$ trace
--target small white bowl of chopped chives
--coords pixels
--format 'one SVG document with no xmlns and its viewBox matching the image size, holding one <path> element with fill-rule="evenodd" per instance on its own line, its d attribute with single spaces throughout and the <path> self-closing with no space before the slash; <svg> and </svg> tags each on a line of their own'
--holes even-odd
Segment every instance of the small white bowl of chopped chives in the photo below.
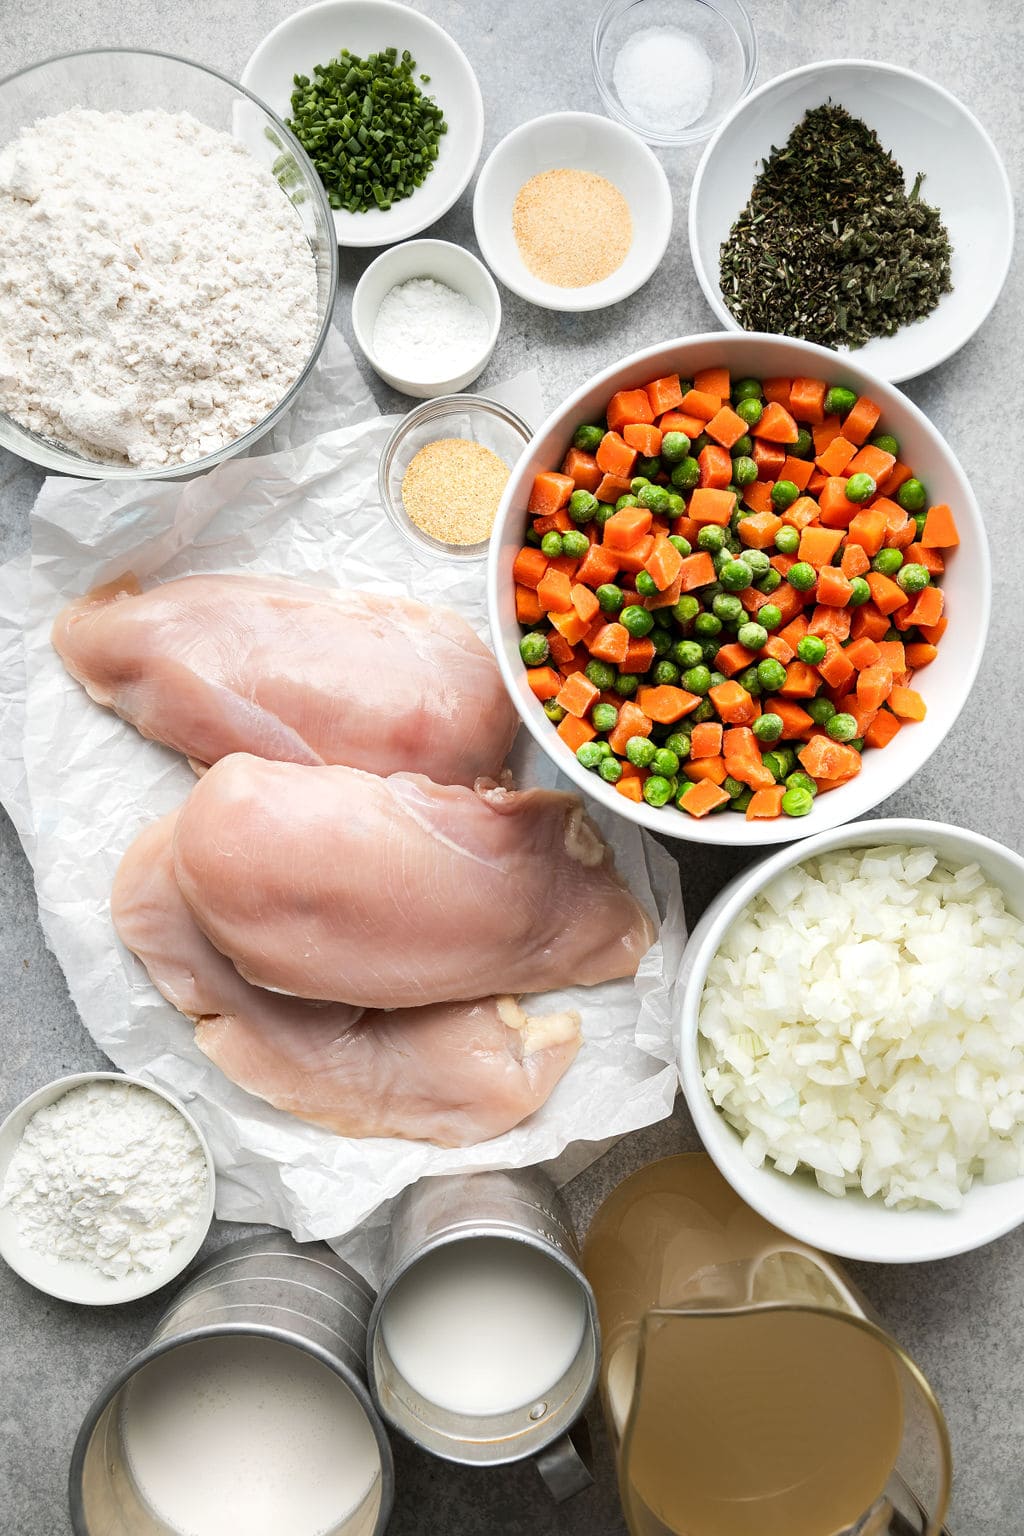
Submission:
<svg viewBox="0 0 1024 1536">
<path fill-rule="evenodd" d="M 463 390 L 479 376 L 492 355 L 501 325 L 501 302 L 496 285 L 482 263 L 467 250 L 449 242 L 427 239 L 406 242 L 385 251 L 367 267 L 353 293 L 352 320 L 356 340 L 376 372 L 398 391 L 425 400 Z"/>
<path fill-rule="evenodd" d="M 641 287 L 661 264 L 671 233 L 673 205 L 666 173 L 649 147 L 627 127 L 595 114 L 562 111 L 532 120 L 507 135 L 490 154 L 478 178 L 473 207 L 475 234 L 485 261 L 505 287 L 540 307 L 565 312 L 593 311 L 621 301 Z"/>
<path fill-rule="evenodd" d="M 779 76 L 756 90 L 727 117 L 708 144 L 693 180 L 689 208 L 689 240 L 694 267 L 706 299 L 724 328 L 784 334 L 855 354 L 858 364 L 896 383 L 938 366 L 965 344 L 990 314 L 1006 278 L 1013 249 L 1014 211 L 1009 179 L 996 149 L 979 120 L 948 91 L 912 70 L 873 61 L 843 60 L 811 64 Z"/>
<path fill-rule="evenodd" d="M 443 28 L 426 16 L 393 0 L 324 0 L 286 17 L 259 44 L 243 70 L 242 83 L 277 112 L 307 151 L 323 183 L 332 208 L 339 246 L 379 247 L 410 238 L 438 220 L 464 192 L 478 163 L 483 139 L 483 104 L 479 84 L 465 54 Z"/>
<path fill-rule="evenodd" d="M 784 1232 L 841 1256 L 870 1262 L 909 1263 L 952 1257 L 994 1240 L 1024 1222 L 1024 858 L 990 838 L 941 822 L 893 818 L 855 823 L 810 837 L 743 871 L 715 897 L 689 938 L 678 982 L 682 1000 L 678 1042 L 682 1087 L 699 1135 L 720 1170 L 747 1203 Z"/>
</svg>

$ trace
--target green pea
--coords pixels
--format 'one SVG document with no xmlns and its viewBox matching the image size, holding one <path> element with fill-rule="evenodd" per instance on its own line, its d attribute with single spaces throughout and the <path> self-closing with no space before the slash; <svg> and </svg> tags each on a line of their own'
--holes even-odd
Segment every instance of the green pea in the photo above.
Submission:
<svg viewBox="0 0 1024 1536">
<path fill-rule="evenodd" d="M 930 574 L 925 566 L 912 562 L 901 567 L 897 574 L 896 580 L 904 592 L 912 595 L 921 591 L 930 584 L 931 579 Z"/>
<path fill-rule="evenodd" d="M 800 541 L 800 534 L 796 528 L 788 524 L 784 524 L 778 530 L 775 537 L 775 547 L 781 553 L 789 555 L 797 552 Z"/>
<path fill-rule="evenodd" d="M 546 715 L 555 725 L 560 724 L 565 717 L 566 713 L 565 709 L 561 706 L 552 698 L 543 702 L 543 708 Z"/>
<path fill-rule="evenodd" d="M 593 685 L 601 691 L 605 691 L 613 687 L 615 679 L 615 668 L 600 659 L 593 659 L 585 666 L 585 675 Z"/>
<path fill-rule="evenodd" d="M 891 577 L 895 575 L 904 563 L 904 557 L 900 550 L 892 548 L 882 548 L 874 557 L 871 562 L 872 569 L 886 576 Z"/>
<path fill-rule="evenodd" d="M 726 775 L 721 786 L 730 797 L 730 799 L 734 799 L 744 792 L 745 786 L 730 775 Z"/>
<path fill-rule="evenodd" d="M 783 777 L 792 772 L 796 764 L 796 754 L 793 748 L 788 746 L 780 745 L 773 749 L 776 756 L 782 764 L 784 770 Z"/>
<path fill-rule="evenodd" d="M 807 790 L 800 788 L 786 789 L 782 798 L 781 807 L 784 813 L 791 817 L 801 817 L 810 813 L 813 807 L 813 797 Z"/>
<path fill-rule="evenodd" d="M 614 691 L 624 698 L 633 698 L 637 693 L 639 686 L 639 679 L 635 674 L 619 673 L 613 685 Z"/>
<path fill-rule="evenodd" d="M 651 614 L 644 608 L 634 604 L 630 604 L 622 609 L 618 620 L 634 638 L 643 638 L 649 634 L 654 624 Z"/>
<path fill-rule="evenodd" d="M 863 749 L 864 743 L 864 737 L 856 737 L 846 744 L 860 753 Z"/>
<path fill-rule="evenodd" d="M 626 747 L 626 756 L 630 763 L 639 768 L 648 768 L 653 761 L 657 749 L 655 743 L 648 738 L 640 735 L 634 735 L 627 740 Z"/>
<path fill-rule="evenodd" d="M 913 514 L 916 530 L 916 536 L 919 541 L 922 538 L 924 533 L 927 520 L 927 511 L 919 511 Z"/>
<path fill-rule="evenodd" d="M 705 431 L 700 434 L 693 441 L 691 445 L 691 453 L 697 457 L 707 446 L 717 446 Z"/>
<path fill-rule="evenodd" d="M 528 667 L 538 667 L 544 664 L 550 653 L 547 639 L 541 634 L 533 632 L 523 636 L 519 644 L 521 658 Z"/>
<path fill-rule="evenodd" d="M 670 660 L 662 658 L 655 663 L 651 674 L 653 683 L 658 686 L 668 685 L 673 686 L 678 683 L 680 672 L 678 665 Z"/>
<path fill-rule="evenodd" d="M 833 386 L 826 394 L 824 407 L 826 414 L 831 415 L 835 414 L 842 417 L 846 416 L 856 403 L 857 397 L 853 391 L 840 386 Z"/>
<path fill-rule="evenodd" d="M 875 480 L 869 474 L 861 472 L 853 475 L 846 481 L 845 494 L 848 500 L 859 504 L 867 501 L 876 494 L 877 486 Z"/>
<path fill-rule="evenodd" d="M 576 489 L 570 497 L 568 507 L 569 516 L 574 522 L 582 524 L 592 520 L 598 506 L 598 500 L 592 493 L 582 489 Z"/>
<path fill-rule="evenodd" d="M 740 644 L 750 650 L 756 651 L 762 649 L 768 640 L 768 632 L 760 622 L 754 621 L 748 621 L 740 626 L 737 632 L 737 638 Z"/>
<path fill-rule="evenodd" d="M 704 612 L 698 615 L 694 623 L 694 633 L 704 638 L 712 638 L 720 635 L 723 626 L 721 620 L 713 613 Z"/>
<path fill-rule="evenodd" d="M 668 541 L 679 553 L 684 558 L 688 557 L 692 552 L 692 547 L 689 541 L 683 536 L 673 534 L 668 536 Z"/>
<path fill-rule="evenodd" d="M 705 638 L 701 640 L 702 654 L 705 665 L 712 667 L 716 664 L 718 652 L 722 642 L 720 636 Z"/>
<path fill-rule="evenodd" d="M 728 806 L 729 810 L 741 813 L 745 813 L 753 797 L 753 792 L 748 788 L 744 788 L 740 794 L 730 799 Z"/>
<path fill-rule="evenodd" d="M 610 703 L 600 702 L 595 704 L 591 712 L 591 721 L 597 731 L 606 733 L 614 730 L 618 717 L 618 709 Z"/>
<path fill-rule="evenodd" d="M 800 769 L 789 774 L 785 781 L 787 789 L 798 789 L 806 791 L 812 798 L 818 794 L 818 788 L 815 780 Z"/>
<path fill-rule="evenodd" d="M 808 634 L 799 640 L 796 649 L 797 655 L 800 660 L 810 665 L 816 665 L 824 659 L 827 653 L 827 648 L 823 639 L 818 636 Z"/>
<path fill-rule="evenodd" d="M 673 750 L 663 747 L 656 751 L 652 764 L 653 772 L 669 778 L 678 773 L 680 765 L 680 760 L 678 756 Z"/>
<path fill-rule="evenodd" d="M 797 561 L 786 574 L 786 579 L 796 590 L 805 591 L 813 587 L 817 579 L 817 574 L 813 566 L 804 561 Z"/>
<path fill-rule="evenodd" d="M 655 596 L 659 590 L 657 584 L 651 575 L 645 569 L 636 573 L 635 584 L 637 593 L 645 597 Z"/>
<path fill-rule="evenodd" d="M 705 608 L 709 600 L 713 601 L 714 596 L 721 594 L 724 590 L 721 583 L 716 578 L 716 580 L 703 586 L 701 590 Z"/>
<path fill-rule="evenodd" d="M 675 491 L 669 492 L 669 505 L 668 510 L 670 515 L 674 517 L 682 515 L 685 511 L 685 502 L 683 497 Z"/>
<path fill-rule="evenodd" d="M 769 569 L 756 581 L 757 588 L 766 595 L 776 591 L 782 582 L 781 572 L 769 565 Z"/>
<path fill-rule="evenodd" d="M 653 513 L 660 514 L 668 510 L 668 501 L 669 493 L 663 486 L 648 484 L 637 493 L 639 505 L 649 510 Z"/>
<path fill-rule="evenodd" d="M 755 697 L 759 696 L 763 691 L 756 666 L 752 665 L 739 673 L 735 679 L 748 693 Z"/>
<path fill-rule="evenodd" d="M 672 658 L 680 668 L 684 670 L 701 664 L 703 660 L 703 653 L 701 645 L 691 640 L 683 640 L 675 643 L 670 654 Z"/>
<path fill-rule="evenodd" d="M 711 676 L 710 685 L 712 689 L 719 686 L 727 681 L 725 674 L 720 671 L 712 669 Z"/>
<path fill-rule="evenodd" d="M 904 482 L 897 490 L 896 499 L 901 508 L 909 513 L 913 513 L 923 509 L 927 500 L 927 494 L 924 486 L 920 480 L 912 477 Z"/>
<path fill-rule="evenodd" d="M 599 744 L 593 741 L 589 741 L 581 744 L 576 750 L 577 759 L 582 766 L 589 770 L 596 769 L 604 757 Z"/>
<path fill-rule="evenodd" d="M 847 606 L 858 607 L 869 601 L 871 597 L 871 590 L 867 582 L 860 575 L 851 579 L 851 592 L 847 602 Z"/>
<path fill-rule="evenodd" d="M 605 434 L 603 429 L 599 426 L 588 424 L 580 424 L 573 435 L 572 443 L 578 450 L 590 453 L 594 453 L 599 446 Z"/>
<path fill-rule="evenodd" d="M 757 671 L 758 679 L 763 689 L 768 692 L 774 692 L 784 686 L 786 679 L 786 669 L 778 660 L 769 657 L 762 660 L 757 664 Z"/>
<path fill-rule="evenodd" d="M 724 624 L 735 624 L 741 621 L 745 611 L 738 597 L 725 592 L 715 595 L 712 601 L 712 613 Z"/>
<path fill-rule="evenodd" d="M 899 447 L 897 440 L 889 433 L 879 433 L 870 438 L 870 443 L 884 452 L 890 454 L 894 457 L 898 457 Z"/>
<path fill-rule="evenodd" d="M 783 511 L 790 507 L 800 496 L 799 488 L 794 482 L 787 480 L 779 480 L 773 485 L 770 496 L 773 507 L 778 511 Z"/>
<path fill-rule="evenodd" d="M 760 399 L 763 392 L 762 384 L 759 380 L 747 377 L 734 384 L 732 390 L 733 402 L 738 403 L 746 399 Z"/>
<path fill-rule="evenodd" d="M 805 707 L 815 724 L 824 725 L 836 714 L 836 707 L 825 696 L 817 696 L 805 702 Z"/>
<path fill-rule="evenodd" d="M 827 722 L 825 728 L 827 735 L 832 739 L 838 742 L 849 742 L 857 736 L 857 723 L 853 715 L 845 712 L 837 712 Z"/>
<path fill-rule="evenodd" d="M 690 454 L 691 439 L 684 433 L 679 431 L 670 431 L 664 435 L 661 445 L 661 457 L 672 464 L 682 461 Z"/>
<path fill-rule="evenodd" d="M 763 407 L 760 400 L 753 397 L 747 397 L 737 402 L 735 409 L 738 416 L 749 426 L 757 426 L 763 414 Z"/>
<path fill-rule="evenodd" d="M 539 548 L 542 542 L 541 537 L 532 526 L 527 531 L 525 535 L 525 542 L 530 546 Z"/>
<path fill-rule="evenodd" d="M 604 781 L 613 784 L 621 779 L 623 772 L 622 763 L 615 756 L 609 756 L 604 758 L 598 767 L 598 774 Z"/>
<path fill-rule="evenodd" d="M 700 468 L 696 458 L 688 456 L 673 468 L 670 475 L 670 481 L 677 490 L 688 491 L 697 487 L 700 479 Z"/>
<path fill-rule="evenodd" d="M 644 781 L 642 792 L 645 800 L 651 806 L 656 808 L 664 806 L 671 797 L 672 787 L 669 779 L 661 775 L 653 774 Z"/>
<path fill-rule="evenodd" d="M 758 468 L 753 459 L 747 456 L 743 456 L 735 459 L 733 463 L 733 478 L 738 486 L 745 487 L 756 481 L 758 477 Z"/>
<path fill-rule="evenodd" d="M 638 458 L 634 467 L 636 475 L 652 481 L 661 471 L 661 465 L 660 458 L 656 456 L 645 456 Z"/>
<path fill-rule="evenodd" d="M 707 693 L 711 685 L 711 674 L 709 668 L 702 664 L 693 666 L 684 672 L 681 679 L 683 687 L 691 693 L 702 696 Z"/>
<path fill-rule="evenodd" d="M 758 609 L 757 618 L 759 623 L 770 633 L 779 628 L 783 620 L 782 612 L 776 605 L 769 603 L 763 605 Z"/>
<path fill-rule="evenodd" d="M 785 761 L 782 754 L 773 750 L 770 750 L 762 754 L 762 762 L 778 784 L 785 779 L 786 773 Z M 766 716 L 762 716 L 753 724 L 757 726 Z"/>
<path fill-rule="evenodd" d="M 630 484 L 630 490 L 632 494 L 638 495 L 639 491 L 651 482 L 649 477 L 638 472 L 632 478 Z"/>
<path fill-rule="evenodd" d="M 638 505 L 637 496 L 631 492 L 625 494 L 617 499 L 614 505 L 616 511 L 624 509 L 625 507 Z"/>
<path fill-rule="evenodd" d="M 723 587 L 728 591 L 733 593 L 745 590 L 752 584 L 753 574 L 749 565 L 743 559 L 733 559 L 724 564 L 719 574 Z"/>
<path fill-rule="evenodd" d="M 665 656 L 671 651 L 673 643 L 671 633 L 662 626 L 658 626 L 655 618 L 654 622 L 655 626 L 650 633 L 649 637 L 654 647 L 656 656 Z"/>
<path fill-rule="evenodd" d="M 799 428 L 796 442 L 787 446 L 787 452 L 793 457 L 805 460 L 811 457 L 813 449 L 813 435 L 806 427 Z"/>
<path fill-rule="evenodd" d="M 684 759 L 689 755 L 691 747 L 691 739 L 688 733 L 676 731 L 670 734 L 663 744 L 666 750 L 673 752 L 680 760 Z"/>
<path fill-rule="evenodd" d="M 698 707 L 689 716 L 690 724 L 694 725 L 716 720 L 716 710 L 711 700 L 703 697 Z"/>
<path fill-rule="evenodd" d="M 752 730 L 758 741 L 772 745 L 781 739 L 785 727 L 782 718 L 775 713 L 767 712 L 758 717 L 753 723 Z"/>
<path fill-rule="evenodd" d="M 582 558 L 590 548 L 590 542 L 585 533 L 578 530 L 570 530 L 562 534 L 562 549 L 564 554 L 573 558 Z"/>
<path fill-rule="evenodd" d="M 595 522 L 599 528 L 603 528 L 604 524 L 612 517 L 617 509 L 617 507 L 610 504 L 603 503 L 598 505 L 594 518 Z M 635 499 L 628 504 L 635 504 Z"/>
<path fill-rule="evenodd" d="M 684 625 L 690 624 L 701 610 L 700 601 L 691 595 L 687 594 L 679 599 L 671 608 L 672 615 L 679 624 Z"/>
<path fill-rule="evenodd" d="M 622 588 L 614 583 L 603 583 L 596 590 L 596 597 L 602 611 L 609 614 L 617 614 L 623 605 L 624 595 Z"/>
<path fill-rule="evenodd" d="M 725 546 L 727 535 L 721 527 L 714 524 L 706 524 L 699 529 L 697 537 L 698 548 L 714 553 L 721 551 Z"/>
<path fill-rule="evenodd" d="M 552 530 L 544 534 L 541 543 L 541 550 L 549 559 L 559 558 L 563 552 L 562 536 L 559 532 Z"/>
<path fill-rule="evenodd" d="M 749 458 L 753 450 L 753 439 L 749 434 L 744 434 L 736 440 L 729 451 L 734 463 L 734 479 L 735 477 L 735 461 L 741 458 Z"/>
</svg>

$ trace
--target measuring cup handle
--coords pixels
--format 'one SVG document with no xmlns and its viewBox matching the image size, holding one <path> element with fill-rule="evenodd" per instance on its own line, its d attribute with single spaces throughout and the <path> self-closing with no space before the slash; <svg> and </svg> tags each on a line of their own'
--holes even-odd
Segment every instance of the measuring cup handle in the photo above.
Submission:
<svg viewBox="0 0 1024 1536">
<path fill-rule="evenodd" d="M 550 1494 L 557 1502 L 561 1502 L 580 1492 L 594 1482 L 592 1471 L 592 1455 L 589 1429 L 584 1418 L 580 1419 L 573 1427 L 538 1453 L 533 1460 Z"/>
</svg>

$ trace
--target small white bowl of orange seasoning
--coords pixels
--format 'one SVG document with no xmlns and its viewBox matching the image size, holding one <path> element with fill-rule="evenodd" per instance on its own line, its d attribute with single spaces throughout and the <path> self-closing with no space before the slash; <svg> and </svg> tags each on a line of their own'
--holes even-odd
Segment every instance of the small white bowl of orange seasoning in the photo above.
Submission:
<svg viewBox="0 0 1024 1536">
<path fill-rule="evenodd" d="M 540 117 L 517 128 L 495 147 L 480 173 L 474 197 L 474 228 L 484 259 L 504 286 L 540 307 L 567 312 L 591 311 L 617 303 L 639 289 L 656 270 L 667 248 L 672 226 L 672 197 L 665 171 L 649 147 L 625 126 L 593 113 L 563 112 Z"/>
</svg>

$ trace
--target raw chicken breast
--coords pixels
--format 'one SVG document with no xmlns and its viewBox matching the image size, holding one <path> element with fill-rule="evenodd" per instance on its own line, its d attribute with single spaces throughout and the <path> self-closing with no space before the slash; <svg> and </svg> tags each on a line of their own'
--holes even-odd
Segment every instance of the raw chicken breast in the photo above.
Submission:
<svg viewBox="0 0 1024 1536">
<path fill-rule="evenodd" d="M 324 589 L 281 578 L 241 575 L 195 575 L 144 591 L 115 584 L 68 605 L 55 621 L 52 639 L 67 668 L 97 702 L 114 710 L 142 733 L 206 766 L 235 751 L 306 764 L 343 764 L 384 775 L 405 770 L 426 772 L 439 782 L 467 784 L 499 772 L 515 733 L 516 717 L 492 654 L 457 613 L 398 598 Z"/>
<path fill-rule="evenodd" d="M 171 843 L 177 811 L 143 831 L 126 853 L 115 880 L 111 909 L 121 939 L 142 961 L 161 994 L 196 1022 L 196 1043 L 230 1080 L 276 1107 L 346 1137 L 384 1136 L 428 1140 L 444 1146 L 470 1145 L 505 1133 L 542 1105 L 575 1056 L 580 1043 L 578 1015 L 569 1012 L 529 1019 L 510 997 L 436 1005 L 429 1008 L 366 1013 L 342 1004 L 315 1004 L 251 987 L 198 930 L 174 879 Z"/>
<path fill-rule="evenodd" d="M 575 796 L 555 791 L 442 787 L 417 774 L 378 778 L 341 767 L 307 768 L 240 755 L 222 760 L 201 779 L 181 811 L 174 839 L 175 872 L 182 893 L 207 936 L 252 983 L 296 995 L 380 1007 L 427 1004 L 494 992 L 517 994 L 632 975 L 653 939 L 652 923 L 615 873 L 612 856 Z"/>
</svg>

